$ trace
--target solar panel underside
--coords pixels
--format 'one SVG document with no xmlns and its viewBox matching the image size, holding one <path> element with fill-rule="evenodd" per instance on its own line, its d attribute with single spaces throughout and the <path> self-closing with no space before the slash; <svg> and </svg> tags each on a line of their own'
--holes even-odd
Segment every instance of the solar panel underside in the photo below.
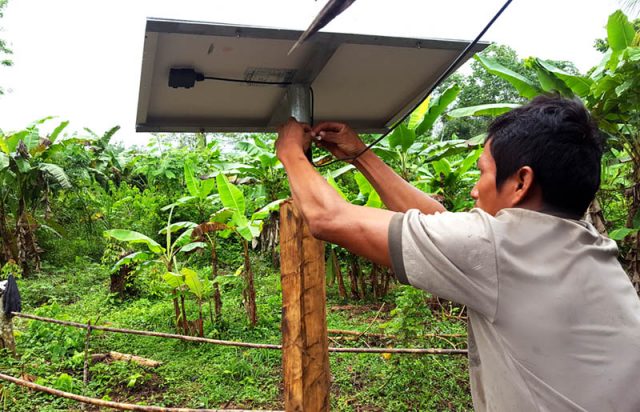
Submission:
<svg viewBox="0 0 640 412">
<path fill-rule="evenodd" d="M 276 82 L 289 81 L 311 86 L 314 93 L 314 122 L 326 120 L 347 122 L 359 132 L 384 132 L 417 103 L 469 42 L 462 41 L 398 38 L 330 33 L 319 33 L 291 54 L 287 53 L 301 32 L 296 31 L 190 22 L 148 19 L 146 31 L 137 118 L 137 131 L 192 132 L 196 131 L 219 132 L 273 131 L 283 119 L 280 109 L 287 86 L 261 85 L 208 80 L 196 83 L 192 89 L 168 87 L 169 69 L 174 68 L 193 68 L 207 76 Z M 487 44 L 479 44 L 471 52 L 477 52 L 485 48 Z"/>
</svg>

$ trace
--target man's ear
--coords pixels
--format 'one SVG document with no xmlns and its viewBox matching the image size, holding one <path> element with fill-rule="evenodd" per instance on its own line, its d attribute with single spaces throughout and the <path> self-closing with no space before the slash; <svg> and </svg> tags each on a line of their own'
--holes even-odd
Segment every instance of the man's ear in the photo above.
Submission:
<svg viewBox="0 0 640 412">
<path fill-rule="evenodd" d="M 529 196 L 533 194 L 534 190 L 534 172 L 530 166 L 523 166 L 517 171 L 515 175 L 515 179 L 516 187 L 513 193 L 512 201 L 514 206 L 519 204 L 526 200 Z"/>
</svg>

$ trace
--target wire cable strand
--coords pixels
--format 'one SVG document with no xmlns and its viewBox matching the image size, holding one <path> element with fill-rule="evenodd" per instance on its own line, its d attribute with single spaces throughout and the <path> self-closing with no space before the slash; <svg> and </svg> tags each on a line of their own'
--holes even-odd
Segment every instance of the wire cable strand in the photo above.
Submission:
<svg viewBox="0 0 640 412">
<path fill-rule="evenodd" d="M 267 344 L 220 340 L 201 337 L 172 334 L 168 333 L 139 330 L 126 329 L 113 327 L 91 325 L 91 329 L 114 333 L 159 337 L 201 343 L 259 349 L 282 350 L 282 345 L 278 344 Z M 329 347 L 328 352 L 349 353 L 394 353 L 413 354 L 436 355 L 464 355 L 468 353 L 466 349 L 421 348 L 386 348 L 336 347 Z M 82 323 L 67 321 L 18 312 L 12 312 L 13 316 L 21 318 L 50 323 L 82 329 L 87 329 L 89 325 Z"/>
<path fill-rule="evenodd" d="M 252 84 L 269 85 L 284 86 L 294 84 L 291 82 L 284 82 L 270 81 L 250 80 L 244 79 L 230 78 L 214 76 L 204 76 L 204 79 L 228 82 L 239 83 Z"/>
</svg>

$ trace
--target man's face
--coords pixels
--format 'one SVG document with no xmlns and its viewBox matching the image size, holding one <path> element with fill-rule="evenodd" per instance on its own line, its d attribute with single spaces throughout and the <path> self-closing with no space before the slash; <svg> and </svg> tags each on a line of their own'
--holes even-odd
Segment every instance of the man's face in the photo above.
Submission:
<svg viewBox="0 0 640 412">
<path fill-rule="evenodd" d="M 490 214 L 495 216 L 502 208 L 512 207 L 511 197 L 508 189 L 506 191 L 507 181 L 499 191 L 496 185 L 496 165 L 490 149 L 491 141 L 487 140 L 483 152 L 480 157 L 477 164 L 480 172 L 480 177 L 471 192 L 472 198 L 476 200 L 475 207 L 479 208 Z"/>
</svg>

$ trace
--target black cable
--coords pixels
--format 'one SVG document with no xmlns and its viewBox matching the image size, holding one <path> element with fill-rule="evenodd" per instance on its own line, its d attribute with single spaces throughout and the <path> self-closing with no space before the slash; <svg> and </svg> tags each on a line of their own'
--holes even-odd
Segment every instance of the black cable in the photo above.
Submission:
<svg viewBox="0 0 640 412">
<path fill-rule="evenodd" d="M 340 161 L 353 161 L 369 150 L 394 131 L 395 127 L 406 120 L 429 96 L 456 68 L 459 63 L 480 40 L 488 30 L 507 8 L 513 0 L 507 0 L 499 10 L 476 37 L 473 41 L 471 41 L 448 67 L 438 78 L 414 107 L 409 111 L 385 133 L 368 145 L 360 152 L 353 156 L 342 158 L 336 158 L 326 163 L 316 166 L 319 167 L 325 167 Z"/>
<path fill-rule="evenodd" d="M 313 126 L 314 124 L 314 107 L 315 103 L 314 99 L 314 91 L 312 87 L 310 86 L 309 85 L 310 103 L 310 125 Z"/>
<path fill-rule="evenodd" d="M 292 85 L 292 82 L 274 82 L 270 81 L 248 80 L 242 79 L 230 78 L 211 76 L 204 76 L 204 79 L 221 81 L 239 83 L 251 84 L 272 85 L 282 85 L 280 86 L 288 85 Z"/>
<path fill-rule="evenodd" d="M 314 104 L 315 106 L 314 97 L 314 93 L 313 88 L 309 85 L 309 99 L 310 111 L 309 109 L 310 114 L 309 118 L 310 126 L 314 125 L 314 109 L 315 111 Z M 313 160 L 313 145 L 310 145 L 305 154 L 309 162 L 315 167 L 319 167 Z"/>
</svg>

